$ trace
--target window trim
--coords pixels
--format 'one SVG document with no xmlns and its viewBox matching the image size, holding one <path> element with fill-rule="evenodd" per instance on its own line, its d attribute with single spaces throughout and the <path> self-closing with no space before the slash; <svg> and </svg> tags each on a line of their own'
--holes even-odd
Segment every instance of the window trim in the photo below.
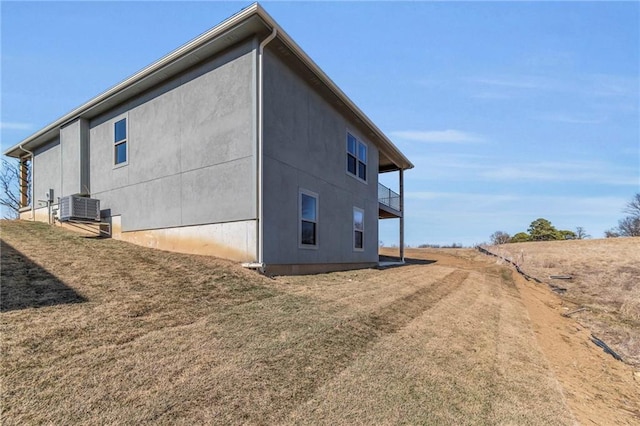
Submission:
<svg viewBox="0 0 640 426">
<path fill-rule="evenodd" d="M 347 129 L 346 135 L 345 146 L 346 159 L 345 168 L 346 174 L 354 178 L 363 183 L 368 184 L 369 166 L 369 145 L 356 135 L 351 130 Z M 355 157 L 356 161 L 356 169 L 354 174 L 349 171 L 349 156 L 353 156 L 349 151 L 349 135 L 355 139 L 356 143 L 355 149 L 356 153 Z M 359 144 L 361 144 L 365 147 L 366 151 L 366 156 L 365 161 L 361 161 L 359 157 Z M 358 173 L 359 169 L 359 163 L 361 162 L 366 166 L 365 179 L 361 178 Z"/>
<path fill-rule="evenodd" d="M 129 121 L 129 117 L 128 112 L 115 118 L 111 121 L 112 157 L 112 164 L 114 169 L 119 168 L 125 166 L 129 164 L 129 146 L 130 142 Z M 115 129 L 116 123 L 125 120 L 125 138 L 120 141 L 116 141 Z M 126 160 L 120 163 L 116 163 L 116 147 L 125 143 L 125 152 Z"/>
<path fill-rule="evenodd" d="M 365 210 L 354 206 L 352 212 L 352 245 L 353 251 L 360 252 L 365 251 Z M 355 214 L 357 212 L 362 212 L 362 230 L 356 229 L 356 225 Z M 360 248 L 356 247 L 356 239 L 355 235 L 357 231 L 362 233 L 362 247 Z"/>
<path fill-rule="evenodd" d="M 299 188 L 298 195 L 298 231 L 297 235 L 298 247 L 300 249 L 306 249 L 317 250 L 319 246 L 319 200 L 319 195 L 316 193 L 303 188 Z M 315 204 L 315 224 L 315 243 L 314 245 L 302 243 L 302 196 L 304 195 L 315 198 L 316 203 Z M 304 219 L 306 221 L 311 222 L 310 220 Z"/>
</svg>

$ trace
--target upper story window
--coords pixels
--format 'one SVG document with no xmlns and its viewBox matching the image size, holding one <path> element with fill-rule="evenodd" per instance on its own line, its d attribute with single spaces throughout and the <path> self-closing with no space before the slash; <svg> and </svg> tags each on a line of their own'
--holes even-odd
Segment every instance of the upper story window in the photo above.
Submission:
<svg viewBox="0 0 640 426">
<path fill-rule="evenodd" d="M 128 131 L 127 126 L 127 120 L 128 119 L 124 118 L 114 123 L 114 165 L 126 164 L 128 152 L 127 147 L 127 135 Z"/>
<path fill-rule="evenodd" d="M 318 244 L 317 234 L 318 230 L 318 195 L 309 191 L 301 189 L 299 195 L 299 244 L 301 248 L 316 248 Z"/>
<path fill-rule="evenodd" d="M 367 145 L 348 132 L 347 135 L 347 172 L 352 175 L 364 181 L 367 181 Z"/>
</svg>

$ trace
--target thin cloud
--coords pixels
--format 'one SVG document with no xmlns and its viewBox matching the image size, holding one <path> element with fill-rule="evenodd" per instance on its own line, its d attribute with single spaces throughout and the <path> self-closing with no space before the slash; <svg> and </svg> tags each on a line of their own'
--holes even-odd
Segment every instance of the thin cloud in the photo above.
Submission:
<svg viewBox="0 0 640 426">
<path fill-rule="evenodd" d="M 625 185 L 638 185 L 638 171 L 631 168 L 623 168 L 598 162 L 537 162 L 535 163 L 523 163 L 515 165 L 494 168 L 480 173 L 481 177 L 492 180 L 503 181 L 583 181 L 595 184 Z"/>
<path fill-rule="evenodd" d="M 501 100 L 510 99 L 514 96 L 504 93 L 500 93 L 494 92 L 485 91 L 487 92 L 483 92 L 472 94 L 469 96 L 472 98 L 478 99 L 495 100 Z"/>
<path fill-rule="evenodd" d="M 412 141 L 428 143 L 469 143 L 480 142 L 484 139 L 475 134 L 458 130 L 427 131 L 409 130 L 403 131 L 394 131 L 390 133 L 392 137 Z"/>
<path fill-rule="evenodd" d="M 554 83 L 544 77 L 530 76 L 500 76 L 502 77 L 488 78 L 473 78 L 471 81 L 482 85 L 489 86 L 510 88 L 517 89 L 532 89 L 537 90 L 546 89 L 550 89 L 554 87 Z"/>
<path fill-rule="evenodd" d="M 589 97 L 620 98 L 636 98 L 638 93 L 639 81 L 637 76 L 630 77 L 628 76 L 601 74 L 586 74 L 577 76 L 565 77 L 534 75 L 505 75 L 473 77 L 466 80 L 482 88 L 474 97 L 480 97 L 487 92 L 493 95 L 499 94 L 496 90 L 507 91 L 506 96 L 524 92 L 537 91 L 570 93 Z"/>
<path fill-rule="evenodd" d="M 599 124 L 604 123 L 605 119 L 601 117 L 574 116 L 565 114 L 557 113 L 559 114 L 553 114 L 545 115 L 540 117 L 541 120 L 563 123 L 572 124 Z"/>
<path fill-rule="evenodd" d="M 545 92 L 553 89 L 554 83 L 546 78 L 536 76 L 524 75 L 497 75 L 493 76 L 476 76 L 463 79 L 470 85 L 471 91 L 469 95 L 471 98 L 492 101 L 496 101 L 507 100 L 521 97 L 532 92 Z"/>
<path fill-rule="evenodd" d="M 519 199 L 519 197 L 514 195 L 470 193 L 450 192 L 413 191 L 405 193 L 405 199 L 422 200 L 459 200 L 467 203 L 472 202 L 495 203 L 499 203 L 515 201 Z"/>
<path fill-rule="evenodd" d="M 578 160 L 556 161 L 550 161 L 506 162 L 500 157 L 480 155 L 443 155 L 436 154 L 410 156 L 417 168 L 412 173 L 412 179 L 419 181 L 429 181 L 443 179 L 451 182 L 456 181 L 480 181 L 509 184 L 519 182 L 533 182 L 541 184 L 552 184 L 558 182 L 577 182 L 597 185 L 636 186 L 640 184 L 640 176 L 637 167 L 621 165 L 603 161 L 582 161 Z M 630 151 L 630 154 L 637 155 L 637 151 Z"/>
<path fill-rule="evenodd" d="M 588 75 L 583 83 L 587 85 L 587 89 L 593 94 L 597 96 L 610 97 L 628 97 L 637 98 L 638 91 L 640 88 L 640 82 L 637 76 L 630 77 L 626 76 L 611 75 L 605 74 L 591 74 L 593 75 Z"/>
<path fill-rule="evenodd" d="M 552 195 L 532 195 L 516 193 L 507 194 L 493 193 L 442 191 L 410 191 L 405 193 L 405 198 L 419 200 L 434 200 L 438 199 L 447 200 L 458 201 L 469 206 L 469 201 L 482 200 L 490 202 L 521 201 L 527 201 L 529 206 L 533 203 L 542 204 L 558 204 L 565 205 L 569 202 L 579 204 L 583 206 L 604 205 L 623 205 L 628 201 L 624 198 L 609 196 L 578 196 Z M 523 208 L 528 208 L 528 205 L 522 205 Z"/>
<path fill-rule="evenodd" d="M 7 130 L 29 130 L 33 128 L 33 126 L 31 123 L 17 122 L 0 122 L 0 129 Z"/>
<path fill-rule="evenodd" d="M 488 239 L 492 231 L 501 230 L 513 234 L 526 230 L 529 223 L 536 218 L 543 217 L 549 220 L 559 229 L 572 229 L 576 226 L 586 227 L 587 231 L 595 237 L 616 224 L 617 220 L 620 216 L 620 208 L 627 202 L 626 198 L 611 196 L 596 196 L 548 195 L 521 193 L 500 193 L 480 192 L 476 193 L 462 192 L 416 192 L 406 199 L 406 221 L 408 228 L 412 229 L 428 220 L 429 228 L 421 234 L 415 233 L 409 236 L 412 245 L 426 242 L 443 244 L 457 241 L 469 246 Z M 395 229 L 387 235 L 397 235 Z M 385 242 L 392 237 L 385 236 Z M 451 223 L 459 224 L 452 227 Z M 381 226 L 385 225 L 383 220 Z"/>
</svg>

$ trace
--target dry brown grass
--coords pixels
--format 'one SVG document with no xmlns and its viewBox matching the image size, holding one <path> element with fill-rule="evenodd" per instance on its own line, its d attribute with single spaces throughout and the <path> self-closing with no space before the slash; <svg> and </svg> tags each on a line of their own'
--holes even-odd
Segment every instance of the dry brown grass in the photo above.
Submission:
<svg viewBox="0 0 640 426">
<path fill-rule="evenodd" d="M 509 273 L 468 251 L 443 256 L 437 262 L 384 270 L 366 270 L 301 277 L 266 278 L 219 259 L 155 251 L 112 240 L 86 239 L 46 225 L 20 222 L 2 222 L 2 296 L 1 331 L 2 424 L 388 424 L 571 424 L 574 420 L 568 409 L 563 392 L 536 341 L 532 325 Z"/>
<path fill-rule="evenodd" d="M 525 272 L 547 283 L 568 289 L 561 297 L 567 302 L 567 310 L 577 307 L 587 307 L 585 311 L 574 314 L 575 318 L 588 327 L 599 337 L 603 339 L 629 363 L 635 365 L 640 365 L 640 238 L 616 238 L 610 239 L 538 242 L 508 244 L 490 249 L 517 261 Z M 570 280 L 550 279 L 551 275 L 569 275 L 574 277 Z"/>
</svg>

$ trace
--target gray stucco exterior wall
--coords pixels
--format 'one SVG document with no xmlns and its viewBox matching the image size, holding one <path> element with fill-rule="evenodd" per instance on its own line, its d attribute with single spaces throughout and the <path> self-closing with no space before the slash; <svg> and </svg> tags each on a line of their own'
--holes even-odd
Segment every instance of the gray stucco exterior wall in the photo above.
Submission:
<svg viewBox="0 0 640 426">
<path fill-rule="evenodd" d="M 61 143 L 59 138 L 53 140 L 34 151 L 36 158 L 36 164 L 34 180 L 35 207 L 41 207 L 45 205 L 37 201 L 45 199 L 45 193 L 50 189 L 54 189 L 54 199 L 61 196 L 62 192 L 61 153 Z"/>
<path fill-rule="evenodd" d="M 89 156 L 89 124 L 87 119 L 78 119 L 61 128 L 60 133 L 61 155 L 65 162 L 61 164 L 62 183 L 61 181 L 61 194 L 67 195 L 81 193 L 90 194 L 90 187 L 88 178 Z"/>
<path fill-rule="evenodd" d="M 255 98 L 253 90 L 255 56 L 253 40 L 248 40 L 201 65 L 112 111 L 90 121 L 90 176 L 92 197 L 100 199 L 102 207 L 110 210 L 110 215 L 121 215 L 123 232 L 130 231 L 255 219 L 256 215 L 255 162 L 255 135 L 252 131 Z M 125 165 L 114 165 L 114 123 L 124 118 L 127 120 L 127 161 Z"/>
<path fill-rule="evenodd" d="M 354 123 L 349 122 L 305 81 L 267 49 L 264 62 L 264 258 L 266 264 L 358 263 L 378 262 L 378 210 L 377 187 L 378 153 L 376 147 L 365 138 Z M 299 213 L 298 198 L 301 188 L 318 194 L 319 209 L 318 220 L 318 247 L 313 249 L 299 247 Z M 347 130 L 368 145 L 368 182 L 361 181 L 346 173 L 346 146 Z M 353 207 L 365 210 L 364 251 L 354 250 L 353 235 Z"/>
</svg>

